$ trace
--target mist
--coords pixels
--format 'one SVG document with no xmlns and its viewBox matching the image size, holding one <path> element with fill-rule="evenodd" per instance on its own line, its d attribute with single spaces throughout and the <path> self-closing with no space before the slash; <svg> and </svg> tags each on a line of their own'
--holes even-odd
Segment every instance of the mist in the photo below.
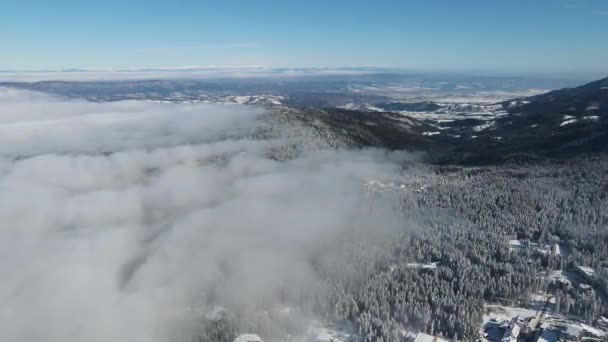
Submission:
<svg viewBox="0 0 608 342">
<path fill-rule="evenodd" d="M 290 324 L 303 327 L 318 314 L 314 305 L 332 290 L 327 281 L 328 276 L 354 279 L 365 276 L 365 265 L 377 264 L 395 236 L 416 228 L 401 217 L 394 193 L 377 191 L 369 187 L 370 181 L 398 183 L 403 176 L 402 165 L 413 160 L 410 154 L 372 149 L 364 150 L 333 150 L 318 144 L 293 144 L 311 136 L 305 127 L 285 129 L 264 109 L 236 105 L 166 104 L 137 101 L 94 103 L 61 99 L 41 94 L 0 88 L 0 319 L 0 341 L 191 341 L 199 334 L 204 320 L 219 314 L 231 315 L 240 332 L 286 331 L 294 327 L 279 327 L 273 311 L 290 316 Z M 288 158 L 277 158 L 274 152 L 292 148 Z M 355 250 L 364 245 L 365 252 Z"/>
<path fill-rule="evenodd" d="M 277 68 L 262 66 L 193 66 L 187 67 L 143 68 L 120 69 L 104 68 L 100 69 L 90 68 L 71 70 L 38 71 L 0 70 L 3 81 L 20 82 L 33 82 L 61 80 L 66 81 L 107 81 L 164 79 L 162 80 L 181 79 L 213 79 L 222 78 L 226 79 L 247 78 L 264 78 L 275 79 L 301 77 L 328 76 L 347 76 L 373 74 L 387 68 L 363 67 L 342 67 L 330 68 L 326 67 L 312 68 Z"/>
</svg>

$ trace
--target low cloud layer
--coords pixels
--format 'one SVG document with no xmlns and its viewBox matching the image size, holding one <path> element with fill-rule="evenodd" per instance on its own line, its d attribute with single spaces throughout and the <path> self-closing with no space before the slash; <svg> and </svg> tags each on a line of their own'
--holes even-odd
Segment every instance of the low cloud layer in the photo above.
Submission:
<svg viewBox="0 0 608 342">
<path fill-rule="evenodd" d="M 174 79 L 205 79 L 228 78 L 274 78 L 320 76 L 337 76 L 371 74 L 386 71 L 387 68 L 365 67 L 325 68 L 276 68 L 260 66 L 210 66 L 204 67 L 193 66 L 189 67 L 163 68 L 103 69 L 82 69 L 62 71 L 0 71 L 0 77 L 2 81 L 19 82 L 33 82 L 54 80 L 73 81 L 128 80 Z"/>
<path fill-rule="evenodd" d="M 299 307 L 305 297 L 324 290 L 318 265 L 326 263 L 325 270 L 343 271 L 341 241 L 350 236 L 362 236 L 368 244 L 380 243 L 404 227 L 389 195 L 370 192 L 364 185 L 371 180 L 397 181 L 406 155 L 375 150 L 356 151 L 302 150 L 293 158 L 280 161 L 269 157 L 273 150 L 287 143 L 290 137 L 276 136 L 260 139 L 258 133 L 269 120 L 259 120 L 266 113 L 251 107 L 221 105 L 163 104 L 142 102 L 92 103 L 62 100 L 35 93 L 0 89 L 0 307 L 0 341 L 191 341 L 203 319 L 221 308 L 239 314 L 242 326 L 247 327 L 246 317 L 274 307 Z"/>
</svg>

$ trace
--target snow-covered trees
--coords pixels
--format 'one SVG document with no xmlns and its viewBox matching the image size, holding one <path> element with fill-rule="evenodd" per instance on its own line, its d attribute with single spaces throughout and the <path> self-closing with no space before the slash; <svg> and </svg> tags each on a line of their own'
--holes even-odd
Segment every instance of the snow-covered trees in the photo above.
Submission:
<svg viewBox="0 0 608 342">
<path fill-rule="evenodd" d="M 340 263 L 317 259 L 313 264 L 325 289 L 303 297 L 299 307 L 319 317 L 330 320 L 344 319 L 354 323 L 358 334 L 366 341 L 398 342 L 403 339 L 402 330 L 418 330 L 437 335 L 470 340 L 476 338 L 486 303 L 491 302 L 512 305 L 526 305 L 532 292 L 547 290 L 551 281 L 546 275 L 551 271 L 570 269 L 578 265 L 589 266 L 597 270 L 592 293 L 563 291 L 557 298 L 559 310 L 589 318 L 607 314 L 608 278 L 608 160 L 601 158 L 582 158 L 577 160 L 549 161 L 532 165 L 511 165 L 476 167 L 409 166 L 404 169 L 403 184 L 398 190 L 404 217 L 404 233 L 394 240 L 373 243 L 354 236 L 345 238 L 342 245 L 333 247 Z M 532 241 L 549 246 L 543 254 L 528 249 L 511 251 L 507 242 L 509 235 L 528 244 Z M 436 263 L 437 267 L 411 267 L 431 262 Z M 556 251 L 555 243 L 560 245 L 560 254 Z M 224 327 L 212 326 L 214 331 Z M 379 227 L 368 227 L 372 232 Z"/>
</svg>

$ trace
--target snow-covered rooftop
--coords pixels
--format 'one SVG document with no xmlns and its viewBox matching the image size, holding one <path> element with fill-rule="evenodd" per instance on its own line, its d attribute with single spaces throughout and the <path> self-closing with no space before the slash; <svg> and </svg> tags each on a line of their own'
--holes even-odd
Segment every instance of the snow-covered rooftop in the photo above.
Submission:
<svg viewBox="0 0 608 342">
<path fill-rule="evenodd" d="M 584 266 L 577 266 L 577 269 L 583 273 L 587 276 L 591 277 L 595 275 L 595 270 L 592 268 Z"/>
<path fill-rule="evenodd" d="M 583 323 L 580 324 L 580 325 L 582 329 L 591 334 L 597 337 L 601 337 L 604 336 L 604 332 L 601 331 L 593 327 Z"/>
</svg>

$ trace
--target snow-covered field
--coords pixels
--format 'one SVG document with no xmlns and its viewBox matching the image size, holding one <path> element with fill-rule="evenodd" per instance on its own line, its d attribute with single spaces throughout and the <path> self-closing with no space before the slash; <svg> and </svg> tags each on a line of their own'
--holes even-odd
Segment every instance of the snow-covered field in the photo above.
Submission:
<svg viewBox="0 0 608 342">
<path fill-rule="evenodd" d="M 485 305 L 485 312 L 483 316 L 483 323 L 484 325 L 489 322 L 493 319 L 499 322 L 506 320 L 511 320 L 514 316 L 529 317 L 535 317 L 539 311 L 523 308 L 517 307 L 513 307 L 497 305 Z"/>
</svg>

